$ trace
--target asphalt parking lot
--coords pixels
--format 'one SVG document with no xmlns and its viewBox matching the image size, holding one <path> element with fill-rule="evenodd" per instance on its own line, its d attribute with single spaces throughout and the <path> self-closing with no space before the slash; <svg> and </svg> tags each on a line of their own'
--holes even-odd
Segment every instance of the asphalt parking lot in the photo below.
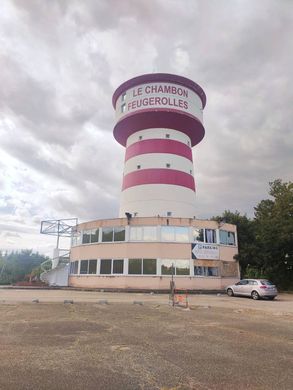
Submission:
<svg viewBox="0 0 293 390">
<path fill-rule="evenodd" d="M 194 295 L 189 298 L 190 309 L 174 308 L 168 304 L 168 295 L 103 293 L 62 290 L 0 290 L 0 389 L 16 390 L 31 389 L 159 389 L 163 390 L 204 389 L 293 389 L 293 295 L 280 295 L 276 301 L 255 301 L 244 298 L 231 298 L 221 295 Z M 73 304 L 62 302 L 73 299 Z M 32 302 L 37 298 L 40 303 Z"/>
</svg>

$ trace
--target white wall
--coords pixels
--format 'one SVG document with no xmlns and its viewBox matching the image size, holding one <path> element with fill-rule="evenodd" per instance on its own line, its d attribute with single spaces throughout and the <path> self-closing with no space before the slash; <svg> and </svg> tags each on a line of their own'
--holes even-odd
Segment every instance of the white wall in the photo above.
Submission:
<svg viewBox="0 0 293 390">
<path fill-rule="evenodd" d="M 126 162 L 124 168 L 124 175 L 134 171 L 138 170 L 137 166 L 140 165 L 142 169 L 162 168 L 166 169 L 166 163 L 171 164 L 169 169 L 181 171 L 189 174 L 193 174 L 193 163 L 189 160 L 187 158 L 172 154 L 162 153 L 151 153 L 149 154 L 143 154 L 133 157 Z"/>
<path fill-rule="evenodd" d="M 69 264 L 67 264 L 63 266 L 60 266 L 42 274 L 40 279 L 49 284 L 49 286 L 68 286 L 69 268 Z"/>
<path fill-rule="evenodd" d="M 161 216 L 167 216 L 168 211 L 172 211 L 172 217 L 192 218 L 196 215 L 195 210 L 195 192 L 190 189 L 181 186 L 161 184 L 151 184 L 147 185 L 141 185 L 128 188 L 121 193 L 119 217 L 121 218 L 125 217 L 125 212 L 130 212 L 131 214 L 138 213 L 137 216 L 147 217 L 160 215 Z"/>
<path fill-rule="evenodd" d="M 167 134 L 171 135 L 169 139 L 178 141 L 188 145 L 191 145 L 191 141 L 189 137 L 185 134 L 179 131 L 171 129 L 165 128 L 152 128 L 150 129 L 146 129 L 138 131 L 128 137 L 126 145 L 127 147 L 134 143 L 140 141 L 140 137 L 142 137 L 142 140 L 155 139 L 166 139 L 166 134 Z"/>
</svg>

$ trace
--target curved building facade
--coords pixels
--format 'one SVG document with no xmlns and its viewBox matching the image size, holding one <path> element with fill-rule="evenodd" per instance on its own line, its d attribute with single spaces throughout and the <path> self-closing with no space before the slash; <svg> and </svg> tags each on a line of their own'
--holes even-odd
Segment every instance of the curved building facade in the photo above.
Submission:
<svg viewBox="0 0 293 390">
<path fill-rule="evenodd" d="M 239 279 L 239 268 L 234 256 L 238 253 L 236 226 L 214 221 L 196 219 L 195 188 L 192 148 L 203 139 L 205 132 L 202 121 L 202 116 L 207 97 L 201 87 L 192 81 L 183 77 L 162 73 L 139 76 L 124 83 L 113 93 L 113 105 L 116 111 L 116 123 L 114 129 L 114 137 L 125 149 L 125 154 L 119 218 L 98 220 L 79 224 L 72 238 L 72 246 L 70 256 L 70 266 L 69 285 L 76 287 L 109 289 L 164 290 L 169 289 L 172 273 L 175 279 L 176 288 L 193 290 L 206 289 L 219 290 Z"/>
</svg>

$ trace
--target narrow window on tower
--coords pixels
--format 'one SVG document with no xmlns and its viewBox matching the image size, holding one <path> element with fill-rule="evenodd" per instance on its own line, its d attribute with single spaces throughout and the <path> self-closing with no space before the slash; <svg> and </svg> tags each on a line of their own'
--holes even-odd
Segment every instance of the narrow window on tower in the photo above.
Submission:
<svg viewBox="0 0 293 390">
<path fill-rule="evenodd" d="M 121 99 L 123 103 L 126 99 L 126 93 L 125 91 L 122 95 Z"/>
<path fill-rule="evenodd" d="M 190 174 L 192 174 L 192 170 L 190 170 Z"/>
<path fill-rule="evenodd" d="M 141 165 L 137 165 L 137 169 L 141 169 Z"/>
<path fill-rule="evenodd" d="M 168 211 L 167 213 L 167 217 L 171 217 L 172 216 L 172 212 Z"/>
<path fill-rule="evenodd" d="M 124 113 L 126 109 L 126 105 L 124 102 L 121 106 L 121 113 Z"/>
<path fill-rule="evenodd" d="M 139 140 L 142 140 L 143 138 L 143 136 L 139 136 Z"/>
<path fill-rule="evenodd" d="M 165 136 L 166 138 L 170 138 L 170 134 L 166 134 Z"/>
<path fill-rule="evenodd" d="M 171 167 L 171 164 L 170 163 L 166 163 L 166 167 L 169 168 Z"/>
</svg>

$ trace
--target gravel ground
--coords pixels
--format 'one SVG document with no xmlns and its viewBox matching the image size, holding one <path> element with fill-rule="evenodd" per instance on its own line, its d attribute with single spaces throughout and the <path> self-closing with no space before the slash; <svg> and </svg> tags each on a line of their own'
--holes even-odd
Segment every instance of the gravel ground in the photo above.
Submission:
<svg viewBox="0 0 293 390">
<path fill-rule="evenodd" d="M 244 298 L 229 298 L 225 296 L 196 295 L 190 298 L 190 310 L 168 306 L 168 295 L 102 293 L 59 290 L 0 290 L 0 390 L 44 389 L 69 390 L 82 389 L 159 389 L 163 390 L 204 389 L 249 389 L 253 390 L 264 389 L 293 390 L 293 295 L 280 295 L 277 301 L 254 301 Z M 74 304 L 64 304 L 63 299 L 74 300 Z M 39 303 L 33 303 L 32 299 L 39 299 Z"/>
</svg>

